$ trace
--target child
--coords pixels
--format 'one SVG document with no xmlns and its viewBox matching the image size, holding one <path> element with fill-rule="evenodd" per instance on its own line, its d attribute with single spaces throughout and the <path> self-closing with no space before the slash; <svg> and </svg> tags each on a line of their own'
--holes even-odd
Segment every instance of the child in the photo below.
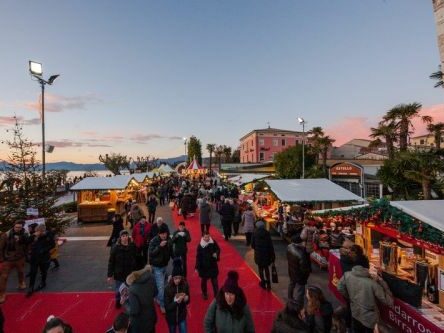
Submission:
<svg viewBox="0 0 444 333">
<path fill-rule="evenodd" d="M 185 222 L 181 221 L 179 224 L 179 228 L 174 233 L 172 237 L 173 247 L 173 253 L 174 257 L 178 257 L 181 258 L 183 267 L 183 276 L 186 277 L 187 273 L 187 243 L 191 241 L 190 233 L 185 227 Z"/>
</svg>

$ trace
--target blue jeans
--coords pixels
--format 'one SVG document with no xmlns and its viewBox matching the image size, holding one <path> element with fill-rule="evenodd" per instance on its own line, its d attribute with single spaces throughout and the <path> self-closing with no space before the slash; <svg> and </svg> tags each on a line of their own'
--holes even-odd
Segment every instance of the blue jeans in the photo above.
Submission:
<svg viewBox="0 0 444 333">
<path fill-rule="evenodd" d="M 116 303 L 119 303 L 120 301 L 120 294 L 119 289 L 123 282 L 121 281 L 115 280 L 115 297 Z"/>
<path fill-rule="evenodd" d="M 169 328 L 169 333 L 177 333 L 177 328 L 179 331 L 179 333 L 187 333 L 186 319 L 176 324 L 168 324 Z"/>
<path fill-rule="evenodd" d="M 153 266 L 153 271 L 156 284 L 158 291 L 156 298 L 159 302 L 160 306 L 164 308 L 164 288 L 166 272 L 166 267 L 159 267 Z"/>
</svg>

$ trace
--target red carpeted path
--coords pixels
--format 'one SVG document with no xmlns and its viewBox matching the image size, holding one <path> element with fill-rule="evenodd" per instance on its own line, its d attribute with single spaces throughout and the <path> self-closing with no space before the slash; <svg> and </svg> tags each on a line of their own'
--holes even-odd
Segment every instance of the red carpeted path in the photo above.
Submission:
<svg viewBox="0 0 444 333">
<path fill-rule="evenodd" d="M 261 333 L 270 333 L 273 321 L 276 314 L 283 306 L 279 299 L 271 292 L 265 291 L 258 286 L 259 279 L 255 272 L 250 268 L 242 257 L 230 243 L 224 240 L 222 234 L 212 225 L 210 231 L 212 238 L 216 240 L 221 249 L 221 258 L 219 264 L 219 287 L 222 286 L 229 270 L 234 270 L 238 271 L 240 277 L 239 284 L 243 289 L 253 315 L 256 332 Z M 188 267 L 188 281 L 190 285 L 191 300 L 187 322 L 188 332 L 203 332 L 203 320 L 207 309 L 212 300 L 212 290 L 211 283 L 208 281 L 208 286 L 209 300 L 205 301 L 202 297 L 200 287 L 200 279 L 194 270 L 196 253 L 197 247 L 200 241 L 201 235 L 199 220 L 197 214 L 193 217 L 188 217 L 186 221 L 186 228 L 190 231 L 192 239 L 188 246 L 188 255 L 187 259 Z M 178 216 L 176 211 L 172 211 L 173 217 L 176 228 L 182 219 L 182 216 Z"/>
</svg>

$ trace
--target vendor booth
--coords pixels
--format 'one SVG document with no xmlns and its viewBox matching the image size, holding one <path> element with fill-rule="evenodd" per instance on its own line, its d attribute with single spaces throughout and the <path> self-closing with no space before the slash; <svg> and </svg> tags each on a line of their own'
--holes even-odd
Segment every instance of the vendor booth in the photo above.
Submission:
<svg viewBox="0 0 444 333">
<path fill-rule="evenodd" d="M 259 174 L 245 173 L 247 174 L 242 174 L 228 178 L 226 182 L 233 184 L 237 186 L 241 189 L 240 194 L 238 198 L 242 201 L 253 200 L 254 192 L 255 185 L 258 181 L 263 180 L 266 178 L 270 178 L 273 176 L 266 174 Z"/>
<path fill-rule="evenodd" d="M 198 162 L 196 158 L 193 159 L 193 160 L 186 169 L 183 169 L 182 172 L 184 175 L 189 177 L 193 179 L 196 179 L 202 176 L 202 177 L 207 174 L 206 173 L 207 169 L 203 168 Z"/>
<path fill-rule="evenodd" d="M 285 205 L 284 212 L 287 217 L 286 219 L 289 224 L 294 223 L 298 224 L 303 222 L 304 214 L 307 210 L 342 207 L 364 202 L 364 199 L 356 195 L 326 179 L 283 179 L 281 180 L 265 180 L 264 182 L 269 187 L 263 188 L 267 191 L 258 196 L 255 203 L 255 209 L 257 216 L 264 219 L 267 225 L 267 228 L 274 227 L 279 216 L 278 212 L 279 202 Z"/>
<path fill-rule="evenodd" d="M 71 191 L 80 192 L 77 196 L 78 204 L 78 221 L 85 222 L 107 221 L 110 217 L 116 213 L 121 214 L 124 212 L 124 204 L 129 199 L 135 199 L 137 192 L 140 188 L 140 184 L 136 181 L 132 175 L 119 175 L 111 177 L 87 177 L 70 188 Z"/>
<path fill-rule="evenodd" d="M 394 308 L 381 307 L 380 312 L 385 322 L 393 327 L 405 332 L 444 332 L 444 200 L 398 201 L 389 202 L 385 200 L 379 200 L 367 207 L 340 212 L 325 212 L 323 216 L 324 221 L 328 223 L 333 219 L 348 222 L 352 221 L 356 225 L 355 238 L 356 243 L 362 246 L 370 262 L 370 274 L 375 275 L 379 272 L 388 285 L 395 298 L 395 304 Z M 341 299 L 336 288 L 338 282 L 342 275 L 342 270 L 339 251 L 331 250 L 329 258 L 330 289 Z"/>
</svg>

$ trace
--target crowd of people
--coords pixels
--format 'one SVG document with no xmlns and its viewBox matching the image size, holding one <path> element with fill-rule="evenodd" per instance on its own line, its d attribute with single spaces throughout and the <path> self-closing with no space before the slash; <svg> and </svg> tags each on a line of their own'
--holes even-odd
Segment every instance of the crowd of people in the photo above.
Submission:
<svg viewBox="0 0 444 333">
<path fill-rule="evenodd" d="M 254 261 L 257 266 L 260 279 L 258 287 L 270 291 L 272 286 L 271 268 L 275 263 L 276 255 L 270 232 L 266 230 L 264 222 L 256 217 L 251 206 L 237 201 L 237 188 L 224 185 L 215 180 L 203 178 L 194 182 L 174 176 L 150 187 L 145 204 L 148 217 L 138 202 L 129 201 L 126 205 L 126 216 L 116 215 L 113 220 L 112 232 L 107 244 L 110 248 L 107 275 L 108 282 L 113 283 L 115 290 L 115 307 L 122 310 L 108 332 L 155 333 L 157 320 L 156 306 L 164 316 L 170 333 L 187 333 L 187 310 L 191 301 L 188 279 L 188 247 L 192 237 L 186 226 L 188 217 L 199 212 L 200 239 L 196 248 L 195 269 L 200 279 L 201 296 L 204 300 L 213 299 L 207 308 L 203 327 L 204 332 L 255 332 L 255 326 L 247 299 L 239 282 L 239 273 L 233 270 L 228 273 L 222 286 L 218 283 L 221 247 L 211 236 L 210 229 L 215 214 L 219 214 L 225 242 L 229 242 L 232 235 L 242 234 L 245 238 L 245 245 L 254 251 Z M 322 289 L 307 282 L 313 269 L 309 254 L 325 240 L 324 233 L 309 220 L 304 227 L 292 236 L 286 252 L 289 278 L 287 301 L 284 308 L 277 314 L 272 328 L 273 333 L 296 332 L 316 333 L 371 332 L 378 325 L 377 302 L 391 305 L 392 299 L 390 293 L 382 281 L 372 279 L 369 274 L 369 263 L 360 247 L 333 230 L 328 236 L 329 247 L 334 246 L 341 249 L 341 263 L 344 275 L 339 282 L 338 289 L 347 301 L 347 306 L 335 308 L 326 298 Z M 19 288 L 25 289 L 25 261 L 28 257 L 30 264 L 28 298 L 35 290 L 45 288 L 47 272 L 51 262 L 50 251 L 55 248 L 55 236 L 42 225 L 36 226 L 30 234 L 24 231 L 22 222 L 18 221 L 11 230 L 0 237 L 0 259 L 3 263 L 0 279 L 0 303 L 5 301 L 6 283 L 11 270 L 16 269 L 19 277 Z M 171 205 L 182 218 L 176 230 L 170 230 L 162 217 L 156 215 L 157 205 Z M 72 328 L 60 318 L 49 318 L 43 332 L 72 332 Z M 34 288 L 38 271 L 41 277 L 40 284 Z M 208 279 L 211 283 L 212 293 L 208 294 Z M 53 261 L 58 268 L 59 261 Z"/>
</svg>

